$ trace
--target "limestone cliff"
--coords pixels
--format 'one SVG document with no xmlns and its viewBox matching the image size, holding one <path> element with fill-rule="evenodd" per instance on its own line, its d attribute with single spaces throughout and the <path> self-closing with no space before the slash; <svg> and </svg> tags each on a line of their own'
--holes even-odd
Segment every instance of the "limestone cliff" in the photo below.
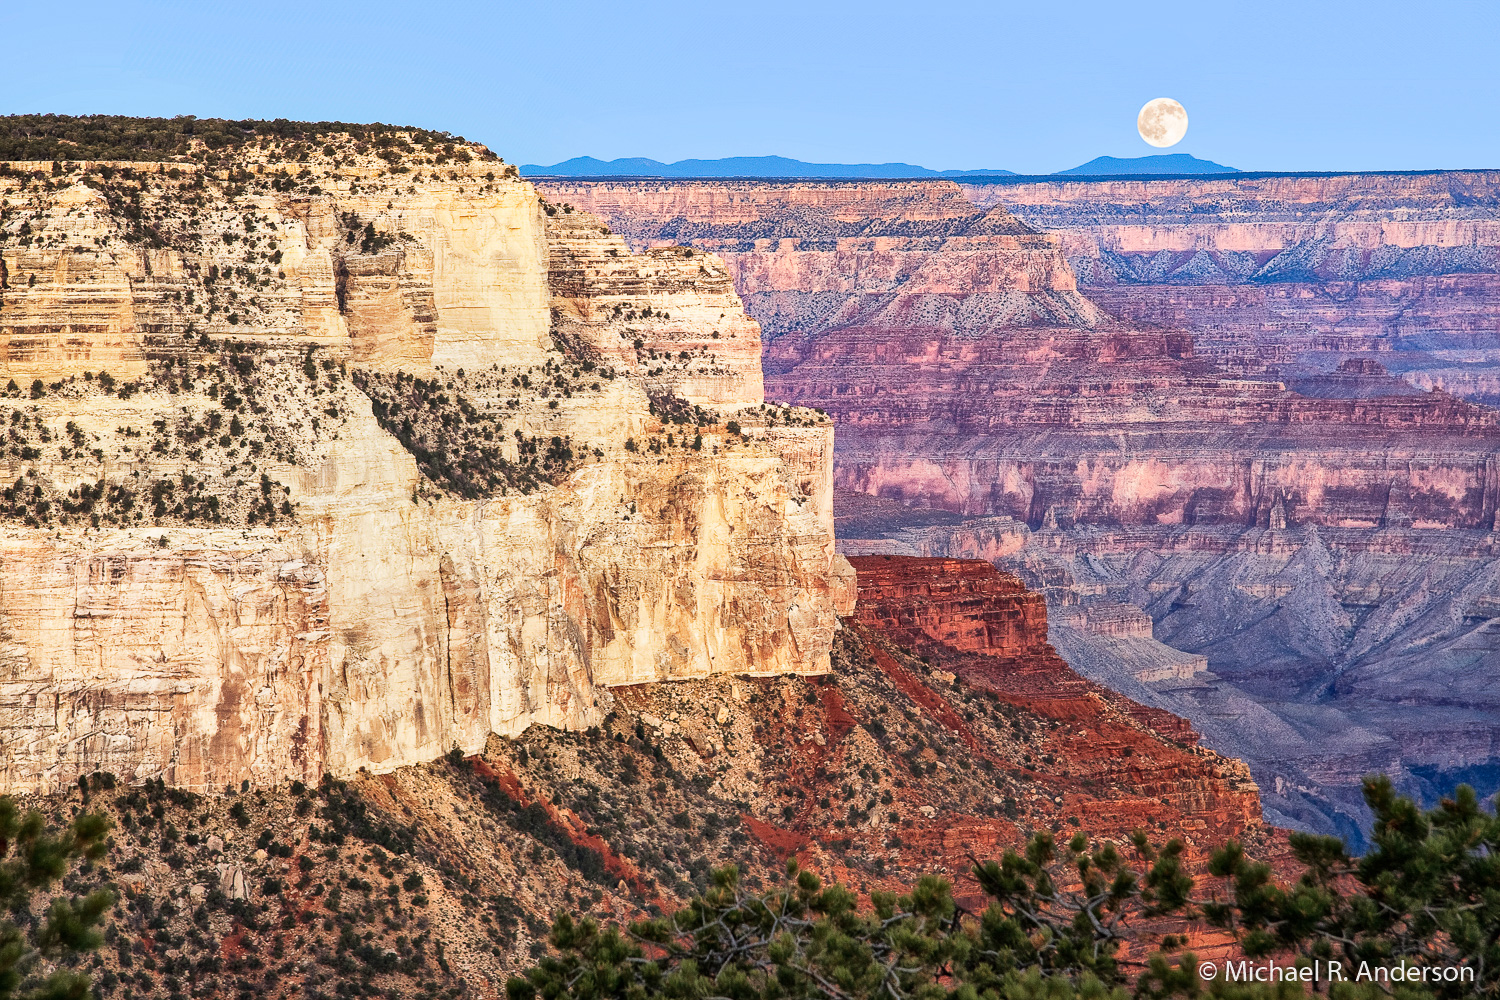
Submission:
<svg viewBox="0 0 1500 1000">
<path fill-rule="evenodd" d="M 596 223 L 562 219 L 482 147 L 435 147 L 400 133 L 381 146 L 334 134 L 296 160 L 270 137 L 215 162 L 6 164 L 0 179 L 0 423 L 0 665 L 0 788 L 52 789 L 96 768 L 196 789 L 395 768 L 540 724 L 585 728 L 603 717 L 612 685 L 719 675 L 826 672 L 838 591 L 848 590 L 831 542 L 831 424 L 817 413 L 764 404 L 757 334 L 715 257 L 664 250 L 636 258 Z"/>
</svg>

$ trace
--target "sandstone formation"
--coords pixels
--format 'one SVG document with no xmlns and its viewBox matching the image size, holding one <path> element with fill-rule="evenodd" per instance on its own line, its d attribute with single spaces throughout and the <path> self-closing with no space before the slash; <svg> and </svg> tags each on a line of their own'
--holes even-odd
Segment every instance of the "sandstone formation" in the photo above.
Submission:
<svg viewBox="0 0 1500 1000">
<path fill-rule="evenodd" d="M 763 403 L 757 325 L 746 317 L 718 259 L 692 250 L 633 257 L 594 220 L 554 217 L 532 188 L 479 146 L 449 154 L 402 138 L 376 158 L 364 144 L 332 134 L 321 151 L 295 163 L 270 139 L 219 162 L 10 164 L 0 173 L 0 427 L 0 594 L 0 788 L 55 789 L 96 768 L 197 790 L 392 769 L 540 724 L 587 728 L 608 712 L 610 686 L 713 674 L 825 673 L 842 575 L 831 539 L 831 424 L 815 413 Z"/>
<path fill-rule="evenodd" d="M 1197 748 L 1198 737 L 1185 720 L 1134 702 L 1081 678 L 1048 645 L 1047 606 L 1041 595 L 984 561 L 871 555 L 850 559 L 860 578 L 860 599 L 855 618 L 873 633 L 953 676 L 965 687 L 1063 722 L 1043 758 L 1057 785 L 1078 790 L 1063 793 L 1068 807 L 1077 810 L 1084 828 L 1101 832 L 1167 824 L 1195 831 L 1198 843 L 1217 843 L 1258 827 L 1260 807 L 1255 787 L 1242 763 Z M 876 661 L 898 678 L 908 670 L 875 652 Z M 963 721 L 955 716 L 950 722 L 962 729 Z"/>
</svg>

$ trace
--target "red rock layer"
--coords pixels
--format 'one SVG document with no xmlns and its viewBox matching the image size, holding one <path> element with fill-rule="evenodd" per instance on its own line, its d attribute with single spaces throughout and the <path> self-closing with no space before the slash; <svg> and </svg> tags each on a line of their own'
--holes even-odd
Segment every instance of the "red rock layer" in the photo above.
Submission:
<svg viewBox="0 0 1500 1000">
<path fill-rule="evenodd" d="M 910 651 L 933 670 L 950 672 L 962 688 L 975 690 L 1061 723 L 1046 744 L 1048 778 L 1085 827 L 1100 833 L 1128 832 L 1129 828 L 1160 823 L 1201 833 L 1205 842 L 1216 842 L 1260 827 L 1259 795 L 1239 761 L 1229 762 L 1196 747 L 1198 736 L 1184 719 L 1135 703 L 1077 675 L 1047 642 L 1046 602 L 1017 579 L 984 561 L 872 556 L 850 558 L 859 576 L 859 601 L 854 618 L 875 638 L 876 662 L 904 690 L 915 689 L 917 669 L 897 662 L 890 648 Z M 927 706 L 937 721 L 963 736 L 963 725 L 945 701 Z M 991 757 L 993 749 L 971 744 L 977 754 Z"/>
<path fill-rule="evenodd" d="M 859 602 L 855 611 L 859 621 L 895 637 L 924 636 L 960 651 L 996 656 L 1048 656 L 1046 603 L 1041 594 L 1029 591 L 1018 577 L 997 571 L 990 563 L 974 560 L 936 559 L 872 556 L 851 559 L 858 575 Z"/>
<path fill-rule="evenodd" d="M 973 515 L 1009 515 L 1034 526 L 1222 524 L 1232 526 L 1303 524 L 1370 528 L 1394 524 L 1491 529 L 1500 492 L 1495 463 L 1500 435 L 1496 412 L 1442 394 L 1315 400 L 1289 391 L 1280 383 L 1218 377 L 1199 363 L 1159 355 L 1132 358 L 1111 346 L 1139 347 L 1145 340 L 1036 330 L 1014 331 L 988 342 L 925 333 L 845 329 L 821 335 L 805 360 L 768 377 L 768 394 L 827 410 L 839 421 L 835 475 L 838 487 Z"/>
</svg>

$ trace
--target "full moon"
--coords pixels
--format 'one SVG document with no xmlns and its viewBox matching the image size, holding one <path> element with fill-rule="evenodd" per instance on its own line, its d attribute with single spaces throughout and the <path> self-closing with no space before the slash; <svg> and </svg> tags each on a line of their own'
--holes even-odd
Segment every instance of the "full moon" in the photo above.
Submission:
<svg viewBox="0 0 1500 1000">
<path fill-rule="evenodd" d="M 1159 98 L 1149 101 L 1140 111 L 1137 122 L 1139 134 L 1144 141 L 1155 147 L 1169 147 L 1176 144 L 1184 137 L 1188 127 L 1188 118 L 1184 108 L 1178 101 L 1168 98 Z"/>
</svg>

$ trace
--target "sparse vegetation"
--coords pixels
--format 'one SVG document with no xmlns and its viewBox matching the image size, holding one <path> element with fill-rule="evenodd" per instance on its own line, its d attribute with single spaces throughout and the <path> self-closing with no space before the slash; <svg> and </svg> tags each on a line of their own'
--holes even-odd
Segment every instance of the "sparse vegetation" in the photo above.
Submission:
<svg viewBox="0 0 1500 1000">
<path fill-rule="evenodd" d="M 334 154 L 350 142 L 393 155 L 397 161 L 404 152 L 420 149 L 429 153 L 434 163 L 465 161 L 481 153 L 461 137 L 409 126 L 331 122 L 202 119 L 191 116 L 168 118 L 144 118 L 121 116 L 12 115 L 0 117 L 0 160 L 67 161 L 92 160 L 125 161 L 163 161 L 192 158 L 212 160 L 232 151 L 257 146 L 283 149 L 291 160 Z"/>
<path fill-rule="evenodd" d="M 429 379 L 400 372 L 390 375 L 357 370 L 352 377 L 370 398 L 376 419 L 414 455 L 426 482 L 438 493 L 468 498 L 531 492 L 561 480 L 586 459 L 600 457 L 566 436 L 526 434 L 519 426 L 522 407 L 596 390 L 599 383 L 585 379 L 613 379 L 612 371 L 586 371 L 579 365 L 548 361 L 545 366 L 516 371 L 500 369 Z"/>
<path fill-rule="evenodd" d="M 337 364 L 314 364 L 309 376 L 298 351 L 256 349 L 239 341 L 221 346 L 210 341 L 190 353 L 159 356 L 144 379 L 117 380 L 106 371 L 72 378 L 45 387 L 36 405 L 5 406 L 6 399 L 21 399 L 20 392 L 0 392 L 0 455 L 35 464 L 0 492 L 0 515 L 19 519 L 29 526 L 100 526 L 224 524 L 271 525 L 296 517 L 290 489 L 260 468 L 264 462 L 307 462 L 345 422 L 349 386 Z M 61 395 L 70 402 L 108 394 L 127 400 L 145 388 L 187 398 L 184 405 L 162 411 L 148 426 L 91 427 L 41 407 L 47 398 Z M 116 462 L 133 456 L 153 463 L 166 460 L 192 467 L 171 475 L 111 477 L 104 474 L 106 458 Z M 64 489 L 38 469 L 60 465 L 80 472 L 85 481 Z"/>
<path fill-rule="evenodd" d="M 1226 932 L 1239 947 L 1227 959 L 1266 960 L 1298 970 L 1336 960 L 1347 973 L 1323 983 L 1337 1000 L 1372 1000 L 1392 994 L 1413 999 L 1499 995 L 1500 876 L 1493 861 L 1500 844 L 1500 819 L 1482 810 L 1468 786 L 1427 813 L 1394 793 L 1388 779 L 1365 781 L 1365 798 L 1377 817 L 1372 853 L 1350 860 L 1338 839 L 1294 832 L 1290 845 L 1305 874 L 1290 888 L 1273 885 L 1270 867 L 1249 861 L 1236 841 L 1215 852 L 1208 868 L 1208 896 L 1184 866 L 1181 840 L 1153 848 L 1143 830 L 1133 834 L 1134 858 L 1079 831 L 1060 843 L 1049 833 L 1036 833 L 1022 851 L 1006 851 L 999 860 L 974 860 L 971 875 L 987 899 L 983 910 L 967 911 L 956 903 L 948 880 L 928 875 L 903 894 L 876 890 L 867 898 L 788 863 L 786 883 L 758 892 L 745 891 L 733 866 L 714 872 L 714 886 L 671 914 L 622 927 L 566 912 L 557 917 L 550 940 L 557 952 L 507 984 L 509 1000 L 725 996 L 764 1000 L 901 1000 L 926 997 L 1087 997 L 1123 1000 L 1131 978 L 1138 998 L 1218 996 L 1240 1000 L 1287 1000 L 1306 995 L 1297 981 L 1231 981 L 1222 961 L 1203 966 L 1162 917 L 1195 916 Z M 1415 970 L 1417 985 L 1389 973 Z M 1368 974 L 1371 968 L 1387 970 L 1385 983 Z"/>
</svg>

